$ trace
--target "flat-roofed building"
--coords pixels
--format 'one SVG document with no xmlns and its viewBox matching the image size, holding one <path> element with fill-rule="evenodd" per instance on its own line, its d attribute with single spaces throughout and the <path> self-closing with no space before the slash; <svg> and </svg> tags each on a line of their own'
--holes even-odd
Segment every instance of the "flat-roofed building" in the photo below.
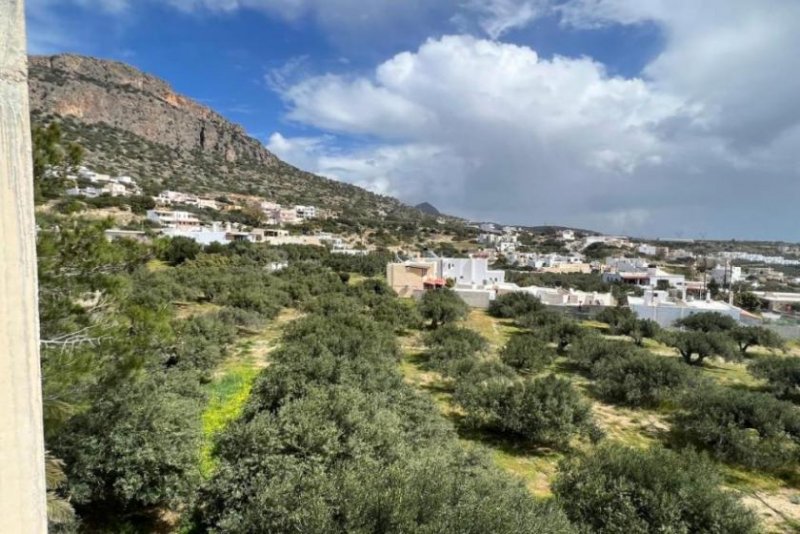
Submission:
<svg viewBox="0 0 800 534">
<path fill-rule="evenodd" d="M 437 276 L 438 265 L 436 260 L 419 260 L 403 262 L 388 263 L 386 272 L 388 285 L 402 297 L 413 296 L 415 292 L 423 291 L 428 286 L 444 285 L 443 280 Z"/>
</svg>

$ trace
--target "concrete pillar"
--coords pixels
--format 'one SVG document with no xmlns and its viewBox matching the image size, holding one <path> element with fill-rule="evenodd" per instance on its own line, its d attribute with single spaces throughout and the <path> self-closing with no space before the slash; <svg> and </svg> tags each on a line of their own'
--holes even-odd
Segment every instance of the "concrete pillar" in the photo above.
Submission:
<svg viewBox="0 0 800 534">
<path fill-rule="evenodd" d="M 2 242 L 0 249 L 0 533 L 43 533 L 47 530 L 40 372 L 35 231 L 29 107 L 28 100 L 26 45 L 23 0 L 0 0 L 0 238 Z"/>
</svg>

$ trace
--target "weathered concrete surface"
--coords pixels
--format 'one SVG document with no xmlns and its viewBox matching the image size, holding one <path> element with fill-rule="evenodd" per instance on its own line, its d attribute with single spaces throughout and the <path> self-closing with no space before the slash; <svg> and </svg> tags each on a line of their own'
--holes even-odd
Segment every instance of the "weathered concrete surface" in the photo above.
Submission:
<svg viewBox="0 0 800 534">
<path fill-rule="evenodd" d="M 0 0 L 0 238 L 2 245 L 0 249 L 0 533 L 38 533 L 47 531 L 40 373 L 35 230 L 33 207 L 33 189 L 23 0 Z"/>
</svg>

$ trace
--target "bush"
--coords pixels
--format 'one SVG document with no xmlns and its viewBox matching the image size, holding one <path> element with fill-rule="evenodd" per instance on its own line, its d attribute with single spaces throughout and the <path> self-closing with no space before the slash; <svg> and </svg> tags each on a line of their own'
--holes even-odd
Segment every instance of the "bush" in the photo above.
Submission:
<svg viewBox="0 0 800 534">
<path fill-rule="evenodd" d="M 737 345 L 742 356 L 746 355 L 748 349 L 753 346 L 761 346 L 767 348 L 783 348 L 783 341 L 778 334 L 767 328 L 759 326 L 738 326 L 730 331 L 730 336 Z"/>
<path fill-rule="evenodd" d="M 519 371 L 527 373 L 537 373 L 541 371 L 555 360 L 555 355 L 552 349 L 538 336 L 528 333 L 513 335 L 500 353 L 501 360 L 507 365 Z"/>
<path fill-rule="evenodd" d="M 558 314 L 544 315 L 540 317 L 546 317 L 543 324 L 538 331 L 544 338 L 556 344 L 556 349 L 559 354 L 563 354 L 568 346 L 582 337 L 586 334 L 586 330 L 576 321 Z"/>
<path fill-rule="evenodd" d="M 449 323 L 466 317 L 468 310 L 468 306 L 455 292 L 447 288 L 438 289 L 426 291 L 419 302 L 419 311 L 424 318 L 430 320 L 433 327 L 435 328 L 442 324 Z"/>
<path fill-rule="evenodd" d="M 595 366 L 598 362 L 605 361 L 628 356 L 637 350 L 630 343 L 622 341 L 606 339 L 599 335 L 595 334 L 589 334 L 577 340 L 568 354 L 569 359 L 584 372 L 591 373 Z"/>
<path fill-rule="evenodd" d="M 202 249 L 200 245 L 192 239 L 186 237 L 178 236 L 170 239 L 162 254 L 161 259 L 174 266 L 184 263 L 185 261 L 195 259 Z"/>
<path fill-rule="evenodd" d="M 709 333 L 716 332 L 728 332 L 732 330 L 737 326 L 737 322 L 731 317 L 717 312 L 700 312 L 680 319 L 675 322 L 675 326 L 687 329 L 692 331 Z"/>
<path fill-rule="evenodd" d="M 501 318 L 515 318 L 532 313 L 542 311 L 544 307 L 540 300 L 531 294 L 520 292 L 512 292 L 497 297 L 494 301 L 490 302 L 488 313 L 494 317 Z"/>
<path fill-rule="evenodd" d="M 483 374 L 476 373 L 468 375 L 458 383 L 454 398 L 465 410 L 467 424 L 479 428 L 509 433 L 524 438 L 532 443 L 565 447 L 576 433 L 590 433 L 593 429 L 590 406 L 569 381 L 552 375 L 534 379 L 510 379 L 504 374 L 487 377 Z"/>
<path fill-rule="evenodd" d="M 756 517 L 731 494 L 720 489 L 721 479 L 711 463 L 701 456 L 687 449 L 678 453 L 660 448 L 641 450 L 614 445 L 602 446 L 590 455 L 562 461 L 553 489 L 557 499 L 571 520 L 584 531 L 601 534 L 626 532 L 635 533 L 665 532 L 678 533 L 729 533 L 743 534 L 760 532 Z"/>
<path fill-rule="evenodd" d="M 486 349 L 487 345 L 486 339 L 472 329 L 458 327 L 451 325 L 446 325 L 425 336 L 425 343 L 428 347 L 430 362 L 433 367 L 448 374 L 452 371 L 450 367 L 453 363 L 462 360 L 473 360 L 478 352 Z"/>
<path fill-rule="evenodd" d="M 750 364 L 749 369 L 754 376 L 767 380 L 769 386 L 772 392 L 778 397 L 788 399 L 796 399 L 800 398 L 800 358 L 794 357 L 769 356 L 762 357 Z"/>
<path fill-rule="evenodd" d="M 800 413 L 792 403 L 777 400 L 767 394 L 742 391 L 719 387 L 715 388 L 703 388 L 687 399 L 685 410 L 676 417 L 675 426 L 676 436 L 679 440 L 707 448 L 716 458 L 754 468 L 777 470 L 789 466 L 800 459 Z"/>
<path fill-rule="evenodd" d="M 596 381 L 595 386 L 597 393 L 606 401 L 634 407 L 656 407 L 667 401 L 674 399 L 695 383 L 693 370 L 682 364 L 677 359 L 658 356 L 643 352 L 628 352 L 619 357 L 602 359 L 593 365 L 592 374 Z"/>
<path fill-rule="evenodd" d="M 200 444 L 200 393 L 196 391 L 187 396 L 183 390 L 192 390 L 192 380 L 175 376 L 171 381 L 165 376 L 157 375 L 141 380 L 119 385 L 106 396 L 97 400 L 89 410 L 75 417 L 61 437 L 49 445 L 66 462 L 70 493 L 76 504 L 102 517 L 103 509 L 109 518 L 155 506 L 169 506 L 186 497 L 199 479 L 197 456 Z"/>
<path fill-rule="evenodd" d="M 700 366 L 707 357 L 714 355 L 727 359 L 736 359 L 738 355 L 733 349 L 731 340 L 724 332 L 686 331 L 664 331 L 660 336 L 662 342 L 678 350 L 685 363 Z"/>
</svg>

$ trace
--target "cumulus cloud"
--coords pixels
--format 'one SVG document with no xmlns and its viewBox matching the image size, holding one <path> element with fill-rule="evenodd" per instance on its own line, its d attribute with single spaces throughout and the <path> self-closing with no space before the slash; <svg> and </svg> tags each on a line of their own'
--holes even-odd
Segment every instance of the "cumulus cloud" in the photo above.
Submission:
<svg viewBox="0 0 800 534">
<path fill-rule="evenodd" d="M 541 58 L 530 48 L 461 36 L 449 36 L 425 42 L 417 51 L 401 53 L 379 65 L 371 78 L 344 79 L 335 75 L 311 78 L 283 92 L 291 119 L 338 134 L 361 134 L 385 142 L 377 147 L 336 157 L 350 161 L 345 179 L 366 181 L 375 167 L 354 165 L 353 160 L 393 162 L 379 166 L 382 181 L 389 181 L 389 189 L 412 201 L 427 200 L 474 216 L 533 221 L 555 220 L 561 208 L 565 218 L 594 217 L 609 224 L 633 224 L 647 219 L 637 212 L 637 217 L 619 217 L 619 206 L 603 190 L 642 187 L 638 173 L 661 166 L 673 148 L 658 134 L 660 126 L 678 119 L 691 122 L 699 111 L 675 96 L 653 90 L 644 80 L 609 76 L 602 65 L 588 58 Z M 421 162 L 435 158 L 438 162 L 427 167 Z M 408 152 L 405 147 L 427 147 Z M 414 172 L 401 172 L 407 164 Z M 322 171 L 324 167 L 317 163 L 312 168 Z M 448 187 L 429 187 L 445 183 Z"/>
<path fill-rule="evenodd" d="M 800 90 L 800 76 L 796 75 L 796 50 L 800 49 L 800 2 L 793 0 L 708 0 L 701 2 L 689 0 L 574 0 L 561 7 L 565 24 L 581 27 L 606 26 L 616 24 L 628 25 L 652 22 L 663 28 L 666 42 L 663 52 L 647 66 L 643 74 L 662 90 L 674 92 L 706 107 L 706 127 L 714 133 L 729 139 L 741 150 L 768 143 L 800 121 L 800 105 L 796 96 Z"/>
<path fill-rule="evenodd" d="M 661 29 L 665 47 L 636 78 L 610 77 L 603 65 L 587 57 L 542 59 L 528 47 L 458 35 L 429 40 L 417 50 L 401 53 L 382 62 L 369 77 L 326 76 L 310 78 L 285 91 L 289 118 L 333 133 L 371 136 L 386 147 L 414 144 L 439 147 L 460 163 L 446 177 L 463 188 L 463 203 L 454 210 L 476 217 L 529 222 L 555 221 L 629 232 L 768 236 L 791 233 L 792 198 L 800 194 L 800 161 L 791 147 L 800 139 L 800 75 L 796 74 L 794 53 L 800 46 L 800 4 L 789 0 L 767 0 L 758 3 L 734 0 L 711 0 L 701 3 L 685 0 L 573 0 L 548 7 L 560 14 L 562 24 L 585 32 L 600 26 L 654 24 Z M 412 201 L 426 200 L 447 207 L 450 197 L 418 196 L 416 183 L 440 179 L 422 168 L 412 176 L 385 175 L 392 188 Z M 759 225 L 748 224 L 735 214 L 743 209 L 760 214 Z M 502 36 L 501 25 L 489 32 Z M 363 151 L 348 157 L 371 157 Z M 757 209 L 756 201 L 771 206 Z"/>
</svg>

